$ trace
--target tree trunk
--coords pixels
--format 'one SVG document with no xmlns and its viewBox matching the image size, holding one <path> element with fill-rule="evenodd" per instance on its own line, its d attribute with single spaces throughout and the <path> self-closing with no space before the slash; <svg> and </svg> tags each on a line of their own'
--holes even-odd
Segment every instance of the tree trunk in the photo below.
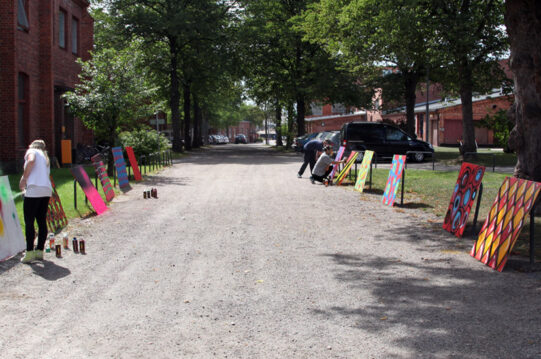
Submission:
<svg viewBox="0 0 541 359">
<path fill-rule="evenodd" d="M 509 112 L 511 119 L 515 121 L 515 126 L 511 132 L 509 143 L 510 148 L 516 151 L 517 157 L 517 162 L 514 176 L 541 182 L 541 49 L 541 6 L 537 0 L 506 0 L 506 7 L 505 22 L 510 41 L 511 57 L 510 62 L 514 77 L 515 102 Z"/>
<path fill-rule="evenodd" d="M 191 98 L 190 83 L 188 82 L 183 85 L 184 111 L 184 136 L 185 146 L 188 151 L 192 148 L 192 143 L 190 134 L 191 124 L 191 117 L 190 113 L 191 109 L 191 103 L 190 96 Z"/>
<path fill-rule="evenodd" d="M 477 146 L 475 140 L 475 131 L 473 119 L 472 94 L 473 90 L 472 73 L 471 69 L 468 65 L 465 59 L 459 69 L 459 75 L 461 83 L 460 86 L 460 92 L 462 112 L 463 134 L 461 152 L 463 154 L 467 152 L 477 152 Z"/>
<path fill-rule="evenodd" d="M 416 91 L 416 87 L 418 82 L 418 78 L 417 74 L 413 73 L 405 73 L 405 83 L 404 81 L 405 88 L 406 115 L 406 131 L 409 135 L 414 137 L 416 136 L 415 129 L 415 113 Z"/>
<path fill-rule="evenodd" d="M 194 130 L 194 134 L 193 147 L 197 148 L 201 147 L 202 143 L 201 136 L 202 114 L 197 97 L 194 93 L 193 98 L 194 120 L 193 126 Z"/>
<path fill-rule="evenodd" d="M 276 138 L 276 146 L 283 146 L 281 128 L 281 122 L 282 110 L 281 106 L 277 103 L 275 109 L 275 118 Z"/>
<path fill-rule="evenodd" d="M 176 152 L 182 152 L 183 148 L 181 139 L 180 122 L 180 113 L 179 111 L 180 97 L 179 80 L 177 71 L 178 67 L 177 58 L 178 54 L 176 46 L 176 39 L 169 38 L 170 54 L 170 79 L 171 83 L 170 90 L 170 97 L 169 101 L 171 110 L 171 115 L 173 134 L 172 150 Z"/>
<path fill-rule="evenodd" d="M 295 119 L 294 108 L 293 103 L 289 103 L 287 107 L 287 114 L 288 112 L 287 121 L 287 127 L 288 131 L 286 135 L 286 149 L 287 149 L 291 148 L 292 144 L 293 134 L 293 126 Z M 299 118 L 297 115 L 297 120 L 298 122 Z"/>
<path fill-rule="evenodd" d="M 304 96 L 299 94 L 297 97 L 297 135 L 300 136 L 304 135 L 306 133 L 305 128 L 305 100 Z"/>
</svg>

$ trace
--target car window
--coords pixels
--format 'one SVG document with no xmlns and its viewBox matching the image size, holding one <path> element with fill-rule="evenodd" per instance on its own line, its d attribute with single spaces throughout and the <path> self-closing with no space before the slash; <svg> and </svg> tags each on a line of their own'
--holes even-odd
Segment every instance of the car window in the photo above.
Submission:
<svg viewBox="0 0 541 359">
<path fill-rule="evenodd" d="M 391 141 L 407 141 L 407 135 L 398 129 L 396 128 L 390 127 L 386 127 L 386 140 Z"/>
<path fill-rule="evenodd" d="M 349 140 L 357 141 L 374 142 L 382 142 L 384 138 L 384 131 L 382 127 L 378 126 L 366 125 L 368 126 L 350 126 L 348 129 L 348 134 Z"/>
</svg>

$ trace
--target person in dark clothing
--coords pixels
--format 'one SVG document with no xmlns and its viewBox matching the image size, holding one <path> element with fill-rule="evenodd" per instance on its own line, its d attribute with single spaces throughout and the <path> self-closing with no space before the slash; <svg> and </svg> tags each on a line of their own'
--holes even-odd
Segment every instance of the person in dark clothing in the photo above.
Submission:
<svg viewBox="0 0 541 359">
<path fill-rule="evenodd" d="M 307 142 L 303 147 L 304 151 L 304 161 L 298 173 L 297 177 L 301 178 L 307 166 L 310 165 L 310 171 L 312 171 L 319 156 L 323 151 L 324 146 L 330 145 L 330 141 L 326 140 L 322 141 L 317 139 L 314 139 Z"/>
</svg>

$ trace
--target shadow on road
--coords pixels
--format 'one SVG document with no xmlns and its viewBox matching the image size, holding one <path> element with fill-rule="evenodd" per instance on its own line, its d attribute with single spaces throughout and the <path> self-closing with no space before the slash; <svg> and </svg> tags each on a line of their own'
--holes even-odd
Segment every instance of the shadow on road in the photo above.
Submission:
<svg viewBox="0 0 541 359">
<path fill-rule="evenodd" d="M 67 268 L 60 266 L 53 262 L 46 260 L 42 260 L 44 261 L 36 262 L 29 265 L 33 268 L 33 273 L 45 279 L 50 281 L 54 281 L 65 277 L 71 274 L 71 271 Z"/>
</svg>

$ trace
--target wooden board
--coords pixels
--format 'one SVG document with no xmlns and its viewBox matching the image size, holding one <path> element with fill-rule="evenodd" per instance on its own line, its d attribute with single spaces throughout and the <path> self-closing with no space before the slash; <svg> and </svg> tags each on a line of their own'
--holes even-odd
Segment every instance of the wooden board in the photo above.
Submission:
<svg viewBox="0 0 541 359">
<path fill-rule="evenodd" d="M 464 162 L 461 167 L 459 174 L 443 224 L 443 228 L 458 237 L 462 237 L 472 207 L 477 197 L 484 173 L 485 167 Z"/>
<path fill-rule="evenodd" d="M 360 191 L 358 192 L 363 192 L 366 181 L 370 167 L 374 152 L 369 150 L 368 150 L 364 152 L 363 160 L 361 165 L 360 170 L 357 176 L 357 180 L 355 186 L 355 190 Z"/>
<path fill-rule="evenodd" d="M 106 168 L 103 162 L 101 155 L 97 154 L 91 158 L 92 163 L 95 169 L 97 175 L 100 180 L 102 187 L 104 193 L 108 202 L 110 202 L 115 196 L 114 190 L 112 186 L 106 170 Z"/>
<path fill-rule="evenodd" d="M 107 211 L 107 207 L 96 189 L 90 180 L 87 173 L 82 166 L 77 166 L 70 169 L 71 173 L 80 185 L 95 211 L 99 215 Z"/>
<path fill-rule="evenodd" d="M 529 213 L 538 196 L 541 189 L 541 183 L 519 179 L 515 177 L 506 177 L 487 216 L 486 220 L 470 253 L 475 258 L 481 261 L 497 271 L 501 272 L 506 264 L 509 254 L 513 248 L 524 224 L 524 220 Z"/>
<path fill-rule="evenodd" d="M 126 169 L 126 164 L 123 156 L 121 147 L 113 147 L 112 150 L 115 166 L 117 170 L 117 176 L 119 183 L 119 187 L 123 189 L 127 189 L 131 188 L 129 184 L 129 181 Z"/>
<path fill-rule="evenodd" d="M 132 147 L 128 146 L 125 148 L 128 156 L 128 158 L 134 174 L 134 178 L 137 182 L 142 180 L 142 178 L 138 165 L 134 152 Z"/>
<path fill-rule="evenodd" d="M 350 171 L 353 164 L 356 160 L 358 156 L 358 152 L 352 151 L 350 155 L 347 160 L 345 165 L 341 172 L 338 175 L 335 180 L 336 185 L 341 185 L 341 184 L 347 175 Z"/>
<path fill-rule="evenodd" d="M 67 226 L 68 222 L 67 218 L 63 209 L 60 198 L 56 190 L 55 183 L 50 175 L 50 179 L 52 187 L 52 195 L 49 201 L 47 214 L 46 219 L 49 232 L 56 233 L 62 229 Z"/>
<path fill-rule="evenodd" d="M 406 161 L 406 155 L 394 155 L 392 163 L 384 193 L 382 199 L 383 204 L 390 206 L 393 206 L 396 198 L 396 195 L 401 179 L 402 181 L 403 173 Z"/>
<path fill-rule="evenodd" d="M 26 248 L 26 243 L 22 231 L 22 229 L 16 209 L 9 181 L 8 176 L 1 176 L 0 179 L 0 260 L 5 260 L 17 254 Z"/>
</svg>

